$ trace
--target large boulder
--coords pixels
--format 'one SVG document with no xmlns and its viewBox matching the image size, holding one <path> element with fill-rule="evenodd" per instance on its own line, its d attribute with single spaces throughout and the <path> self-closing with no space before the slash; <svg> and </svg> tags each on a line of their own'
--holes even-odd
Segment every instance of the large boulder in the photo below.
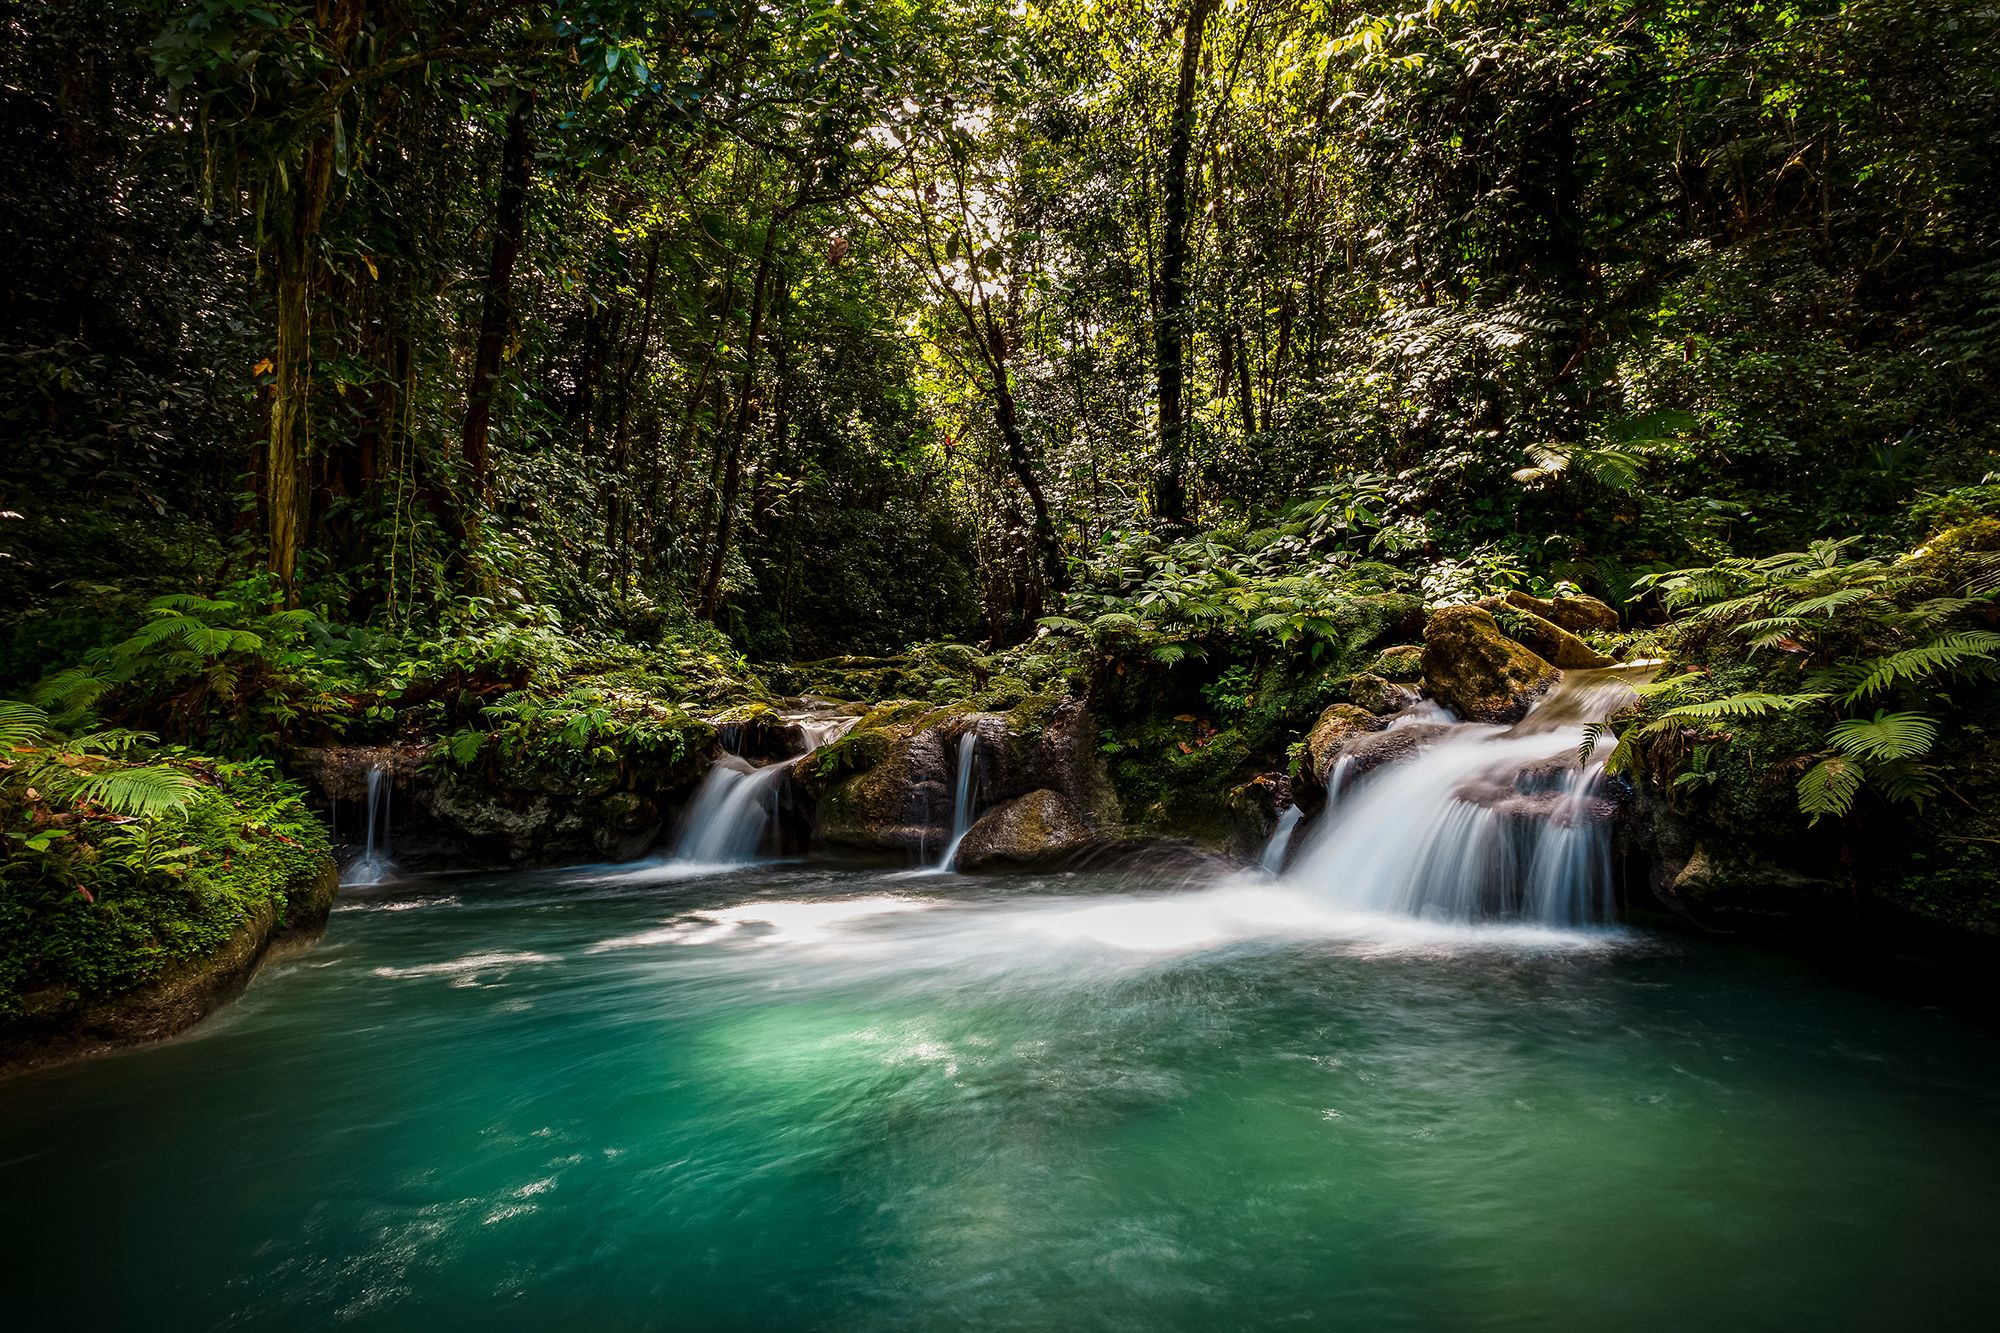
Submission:
<svg viewBox="0 0 2000 1333">
<path fill-rule="evenodd" d="M 1039 788 L 988 811 L 971 827 L 958 849 L 954 868 L 968 872 L 991 868 L 1046 866 L 1060 861 L 1091 844 L 1094 832 L 1082 811 L 1067 796 L 1052 790 Z"/>
<path fill-rule="evenodd" d="M 1467 722 L 1510 723 L 1519 720 L 1558 676 L 1557 668 L 1533 651 L 1503 634 L 1492 613 L 1481 606 L 1448 606 L 1433 612 L 1426 626 L 1423 656 L 1424 675 L 1431 696 Z"/>
<path fill-rule="evenodd" d="M 1082 700 L 1034 695 L 1006 712 L 974 712 L 962 706 L 885 705 L 862 719 L 853 731 L 800 766 L 800 788 L 818 803 L 813 838 L 822 847 L 923 856 L 940 852 L 950 835 L 959 758 L 965 737 L 974 737 L 977 768 L 974 798 L 980 807 L 1044 790 L 1058 793 L 1091 831 L 1117 829 L 1121 812 L 1097 751 L 1097 730 Z"/>
<path fill-rule="evenodd" d="M 1535 613 L 1498 599 L 1492 599 L 1488 604 L 1504 633 L 1560 669 L 1591 669 L 1613 665 L 1615 659 L 1594 649 L 1575 634 Z"/>
<path fill-rule="evenodd" d="M 951 772 L 941 730 L 904 723 L 858 731 L 808 762 L 818 776 L 832 779 L 819 794 L 813 837 L 824 846 L 865 851 L 892 851 L 919 855 L 941 844 L 949 829 Z"/>
<path fill-rule="evenodd" d="M 1576 633 L 1618 630 L 1620 623 L 1619 612 L 1600 599 L 1584 594 L 1542 599 L 1519 590 L 1512 590 L 1504 596 L 1507 604 L 1538 616 L 1563 629 Z"/>
</svg>

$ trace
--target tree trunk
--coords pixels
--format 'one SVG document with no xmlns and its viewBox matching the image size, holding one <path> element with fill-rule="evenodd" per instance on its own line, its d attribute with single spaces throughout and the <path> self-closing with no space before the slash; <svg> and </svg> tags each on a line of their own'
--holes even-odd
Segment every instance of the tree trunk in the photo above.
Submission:
<svg viewBox="0 0 2000 1333">
<path fill-rule="evenodd" d="M 507 115 L 497 207 L 480 327 L 469 384 L 468 403 L 463 425 L 461 451 L 476 497 L 484 501 L 489 486 L 492 408 L 512 312 L 512 274 L 523 243 L 533 152 L 529 119 L 533 96 L 524 90 L 513 93 Z"/>
<path fill-rule="evenodd" d="M 1186 316 L 1185 270 L 1187 261 L 1188 163 L 1193 135 L 1194 99 L 1204 31 L 1216 0 L 1190 0 L 1184 27 L 1178 83 L 1170 126 L 1163 192 L 1164 229 L 1156 339 L 1159 435 L 1152 490 L 1154 516 L 1173 524 L 1185 523 L 1188 517 L 1187 462 L 1184 419 Z"/>
<path fill-rule="evenodd" d="M 722 480 L 715 540 L 699 603 L 702 614 L 712 620 L 719 609 L 720 588 L 734 526 L 734 512 L 741 486 L 743 449 L 754 408 L 758 344 L 761 336 L 770 266 L 778 224 L 775 216 L 769 220 L 753 281 L 753 296 L 745 343 L 745 364 L 740 377 L 735 415 L 731 426 Z"/>
<path fill-rule="evenodd" d="M 269 427 L 261 474 L 269 569 L 279 580 L 287 606 L 294 602 L 297 563 L 302 544 L 310 470 L 311 308 L 319 264 L 316 239 L 332 183 L 334 148 L 330 133 L 310 143 L 289 202 L 289 215 L 277 233 L 271 257 L 275 302 L 275 349 L 272 361 Z"/>
<path fill-rule="evenodd" d="M 1067 585 L 1067 570 L 1063 562 L 1050 510 L 1035 471 L 1019 423 L 1016 405 L 1011 390 L 1007 343 L 1003 327 L 988 309 L 983 310 L 987 348 L 986 361 L 993 384 L 996 425 L 1000 433 L 1009 466 L 1030 502 L 1034 543 L 1044 585 L 1050 591 L 1061 592 Z M 1030 620 L 1039 610 L 1039 604 L 1027 607 Z"/>
</svg>

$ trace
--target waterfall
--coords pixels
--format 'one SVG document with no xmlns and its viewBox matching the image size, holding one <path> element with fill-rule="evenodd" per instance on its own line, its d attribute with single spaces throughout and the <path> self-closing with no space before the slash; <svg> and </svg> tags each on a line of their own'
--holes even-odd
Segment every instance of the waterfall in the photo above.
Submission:
<svg viewBox="0 0 2000 1333">
<path fill-rule="evenodd" d="M 1275 829 L 1265 845 L 1260 856 L 1260 866 L 1274 876 L 1282 871 L 1286 853 L 1302 815 L 1299 806 L 1292 804 L 1278 812 Z"/>
<path fill-rule="evenodd" d="M 724 752 L 703 778 L 683 817 L 681 833 L 672 856 L 675 861 L 723 865 L 754 862 L 771 833 L 784 781 L 796 765 L 820 747 L 845 734 L 858 719 L 817 709 L 781 717 L 798 728 L 804 748 L 796 755 L 758 767 L 735 753 Z"/>
<path fill-rule="evenodd" d="M 343 878 L 343 884 L 356 885 L 378 884 L 394 878 L 399 870 L 390 859 L 390 842 L 393 787 L 389 774 L 381 764 L 370 766 L 367 781 L 366 841 L 363 855 L 350 864 Z"/>
<path fill-rule="evenodd" d="M 1400 761 L 1350 779 L 1344 756 L 1330 777 L 1328 808 L 1311 830 L 1287 877 L 1345 908 L 1459 920 L 1511 917 L 1557 928 L 1610 921 L 1613 911 L 1609 848 L 1610 803 L 1601 796 L 1604 763 L 1614 743 L 1607 733 L 1585 763 L 1577 759 L 1587 726 L 1608 717 L 1633 699 L 1631 668 L 1566 672 L 1557 688 L 1512 727 L 1456 723 Z"/>
<path fill-rule="evenodd" d="M 973 823 L 974 803 L 976 799 L 977 733 L 968 729 L 960 738 L 957 756 L 956 790 L 951 838 L 936 868 L 942 870 L 953 869 L 959 847 Z"/>
</svg>

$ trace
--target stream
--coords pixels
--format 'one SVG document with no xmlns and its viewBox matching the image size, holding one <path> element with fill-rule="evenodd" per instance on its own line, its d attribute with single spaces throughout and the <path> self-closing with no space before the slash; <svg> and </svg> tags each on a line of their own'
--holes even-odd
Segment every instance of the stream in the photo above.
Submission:
<svg viewBox="0 0 2000 1333">
<path fill-rule="evenodd" d="M 438 879 L 345 891 L 322 943 L 267 968 L 244 998 L 181 1040 L 0 1085 L 0 1198 L 5 1200 L 14 1328 L 690 1329 L 1585 1329 L 1994 1327 L 2000 1142 L 2000 1050 L 1990 1029 L 1945 1009 L 1846 987 L 1791 959 L 1629 929 L 1462 923 L 1360 910 L 1269 877 L 1152 885 L 1065 876 L 1000 880 L 761 863 L 731 870 L 665 860 L 649 866 Z"/>
</svg>

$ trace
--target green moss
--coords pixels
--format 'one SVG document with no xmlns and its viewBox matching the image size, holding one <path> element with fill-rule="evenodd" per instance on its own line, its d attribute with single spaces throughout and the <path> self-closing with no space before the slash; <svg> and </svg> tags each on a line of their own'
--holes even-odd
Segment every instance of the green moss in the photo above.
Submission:
<svg viewBox="0 0 2000 1333">
<path fill-rule="evenodd" d="M 176 964 L 198 961 L 220 949 L 242 925 L 269 910 L 283 915 L 288 897 L 324 873 L 330 861 L 327 834 L 305 806 L 302 793 L 267 764 L 215 765 L 216 781 L 185 808 L 172 814 L 121 826 L 101 822 L 74 825 L 55 854 L 37 854 L 13 839 L 14 852 L 0 863 L 0 1017 L 18 1017 L 31 994 L 42 1004 L 112 997 L 148 983 Z"/>
</svg>

